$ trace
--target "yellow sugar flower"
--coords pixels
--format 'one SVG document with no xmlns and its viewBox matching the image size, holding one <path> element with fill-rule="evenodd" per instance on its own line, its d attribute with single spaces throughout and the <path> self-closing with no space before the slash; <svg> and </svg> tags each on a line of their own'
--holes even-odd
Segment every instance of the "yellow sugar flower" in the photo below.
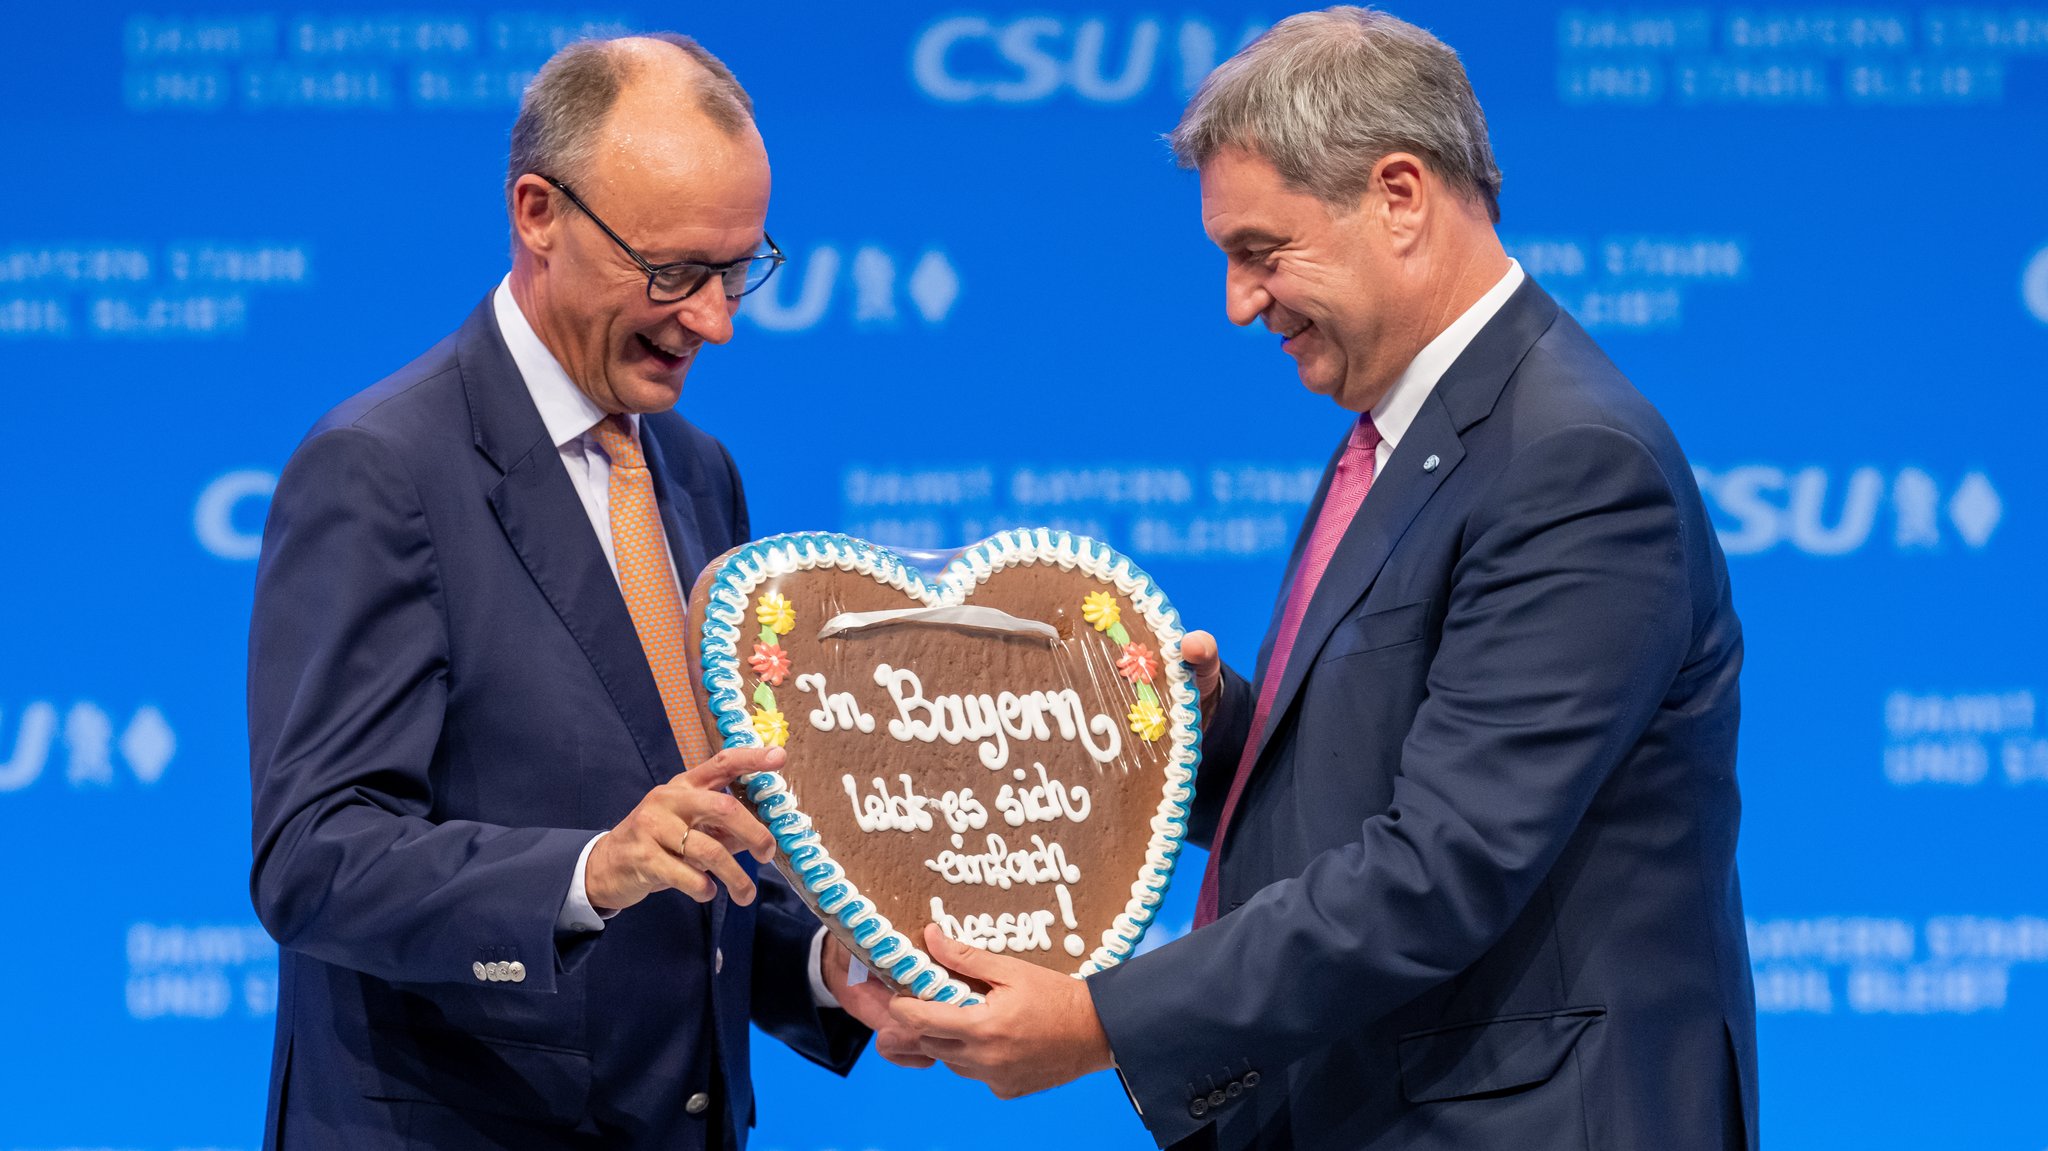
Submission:
<svg viewBox="0 0 2048 1151">
<path fill-rule="evenodd" d="M 770 708 L 757 708 L 751 718 L 751 726 L 764 747 L 780 747 L 785 745 L 788 737 L 788 727 L 784 714 L 778 710 Z"/>
<path fill-rule="evenodd" d="M 1130 708 L 1127 717 L 1130 730 L 1148 742 L 1154 742 L 1164 735 L 1167 725 L 1166 716 L 1157 704 L 1141 700 Z"/>
<path fill-rule="evenodd" d="M 1120 608 L 1113 596 L 1105 592 L 1096 591 L 1085 597 L 1082 612 L 1085 620 L 1099 631 L 1106 631 L 1120 622 Z"/>
<path fill-rule="evenodd" d="M 788 634 L 795 627 L 795 613 L 792 603 L 780 592 L 768 592 L 757 599 L 757 618 L 762 625 L 778 635 Z"/>
</svg>

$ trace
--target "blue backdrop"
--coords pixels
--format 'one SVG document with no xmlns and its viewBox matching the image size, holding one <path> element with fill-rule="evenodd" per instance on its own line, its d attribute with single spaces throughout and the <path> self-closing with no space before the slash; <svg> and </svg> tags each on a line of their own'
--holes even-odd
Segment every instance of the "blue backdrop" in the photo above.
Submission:
<svg viewBox="0 0 2048 1151">
<path fill-rule="evenodd" d="M 549 51 L 575 34 L 670 26 L 700 36 L 750 85 L 776 168 L 771 227 L 792 261 L 691 375 L 683 409 L 731 444 L 763 530 L 839 528 L 901 545 L 950 546 L 1018 521 L 1081 527 L 1133 553 L 1240 666 L 1250 663 L 1295 525 L 1346 416 L 1302 391 L 1273 339 L 1226 324 L 1220 258 L 1200 234 L 1196 186 L 1157 142 L 1204 71 L 1285 9 L 1223 6 L 623 5 L 499 11 L 465 0 L 412 9 L 215 0 L 187 9 L 89 0 L 0 13 L 0 153 L 9 159 L 0 228 L 0 524 L 0 871 L 9 881 L 0 969 L 0 1147 L 251 1148 L 258 1140 L 274 1004 L 275 949 L 252 918 L 242 672 L 254 558 L 273 476 L 318 413 L 403 363 L 458 323 L 507 267 L 502 157 L 520 86 Z M 2039 847 L 2048 810 L 2042 432 L 2048 412 L 2048 8 L 1473 5 L 1415 1 L 1397 9 L 1461 50 L 1488 113 L 1506 182 L 1503 231 L 1526 268 L 1582 320 L 1679 430 L 1723 535 L 1749 640 L 1741 771 L 1746 806 L 1741 855 L 1761 1019 L 1764 1134 L 1778 1147 L 2038 1149 L 2048 1144 L 2048 872 Z M 1009 1106 L 964 1083 L 868 1062 L 845 1084 L 768 1045 L 757 1058 L 765 1151 L 1037 1147 L 1056 1124 L 1071 1145 L 1143 1146 L 1146 1136 L 1108 1076 Z M 1194 882 L 1177 884 L 1159 936 L 1191 920 Z"/>
</svg>

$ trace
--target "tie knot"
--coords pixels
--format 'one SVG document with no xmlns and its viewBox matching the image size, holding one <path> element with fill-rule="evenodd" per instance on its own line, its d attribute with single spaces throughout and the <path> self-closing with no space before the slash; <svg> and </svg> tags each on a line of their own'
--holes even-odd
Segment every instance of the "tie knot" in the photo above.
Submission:
<svg viewBox="0 0 2048 1151">
<path fill-rule="evenodd" d="M 641 450 L 630 424 L 624 415 L 611 415 L 598 423 L 592 430 L 614 466 L 624 468 L 645 468 L 645 463 Z"/>
<path fill-rule="evenodd" d="M 1375 426 L 1369 413 L 1362 414 L 1352 429 L 1347 447 L 1348 451 L 1374 451 L 1380 443 L 1382 438 Z"/>
</svg>

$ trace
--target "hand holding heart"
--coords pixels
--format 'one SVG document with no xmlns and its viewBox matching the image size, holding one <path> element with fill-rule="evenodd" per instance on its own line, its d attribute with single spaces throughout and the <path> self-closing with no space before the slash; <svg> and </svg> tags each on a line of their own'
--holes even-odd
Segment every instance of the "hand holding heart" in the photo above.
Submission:
<svg viewBox="0 0 2048 1151">
<path fill-rule="evenodd" d="M 875 1033 L 875 1049 L 884 1059 L 902 1066 L 920 1068 L 932 1066 L 933 1061 L 918 1050 L 916 1033 L 893 1017 L 889 1008 L 895 996 L 881 980 L 868 978 L 858 983 L 849 982 L 853 960 L 849 951 L 835 939 L 828 937 L 820 954 L 821 974 L 825 985 L 842 1008 Z"/>
<path fill-rule="evenodd" d="M 990 985 L 985 1004 L 963 1007 L 899 996 L 889 1006 L 894 1020 L 916 1037 L 916 1051 L 963 1076 L 984 1082 L 998 1098 L 1010 1099 L 1056 1087 L 1113 1064 L 1112 1053 L 1083 981 L 1024 961 L 987 952 L 949 939 L 935 926 L 927 926 L 923 939 L 931 955 L 949 970 Z"/>
<path fill-rule="evenodd" d="M 1210 632 L 1196 630 L 1187 632 L 1182 642 L 1181 658 L 1193 671 L 1201 700 L 1200 708 L 1204 726 L 1211 719 L 1213 709 L 1222 689 L 1222 663 L 1216 641 Z"/>
<path fill-rule="evenodd" d="M 592 906 L 614 912 L 631 906 L 660 890 L 676 889 L 700 902 L 709 902 L 717 894 L 714 879 L 725 886 L 735 903 L 745 906 L 753 902 L 757 887 L 733 854 L 748 850 L 764 863 L 773 857 L 774 839 L 747 805 L 724 790 L 740 776 L 781 767 L 785 754 L 779 749 L 734 748 L 725 750 L 652 790 L 624 819 L 593 846 L 585 864 L 585 893 Z"/>
</svg>

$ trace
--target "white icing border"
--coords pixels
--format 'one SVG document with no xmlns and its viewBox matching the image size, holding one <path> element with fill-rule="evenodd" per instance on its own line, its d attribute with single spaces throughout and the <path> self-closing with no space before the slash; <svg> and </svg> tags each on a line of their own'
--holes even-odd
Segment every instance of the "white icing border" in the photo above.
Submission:
<svg viewBox="0 0 2048 1151">
<path fill-rule="evenodd" d="M 1200 754 L 1199 700 L 1191 670 L 1179 657 L 1183 632 L 1178 614 L 1148 574 L 1107 544 L 1066 532 L 1040 528 L 1003 531 L 958 553 L 933 584 L 889 549 L 838 533 L 796 533 L 774 536 L 741 547 L 720 564 L 707 588 L 701 654 L 705 696 L 727 748 L 760 746 L 747 715 L 747 697 L 739 656 L 753 590 L 769 578 L 826 566 L 862 573 L 931 607 L 960 605 L 993 573 L 1018 564 L 1046 563 L 1085 574 L 1113 586 L 1137 609 L 1160 646 L 1172 743 L 1165 761 L 1161 803 L 1151 822 L 1152 835 L 1129 901 L 1072 975 L 1079 979 L 1111 967 L 1132 955 L 1164 898 L 1184 836 Z M 820 914 L 836 916 L 851 932 L 862 959 L 923 999 L 970 1005 L 982 1000 L 876 911 L 827 851 L 780 772 L 761 772 L 739 781 L 781 848 L 777 863 L 811 896 Z"/>
</svg>

